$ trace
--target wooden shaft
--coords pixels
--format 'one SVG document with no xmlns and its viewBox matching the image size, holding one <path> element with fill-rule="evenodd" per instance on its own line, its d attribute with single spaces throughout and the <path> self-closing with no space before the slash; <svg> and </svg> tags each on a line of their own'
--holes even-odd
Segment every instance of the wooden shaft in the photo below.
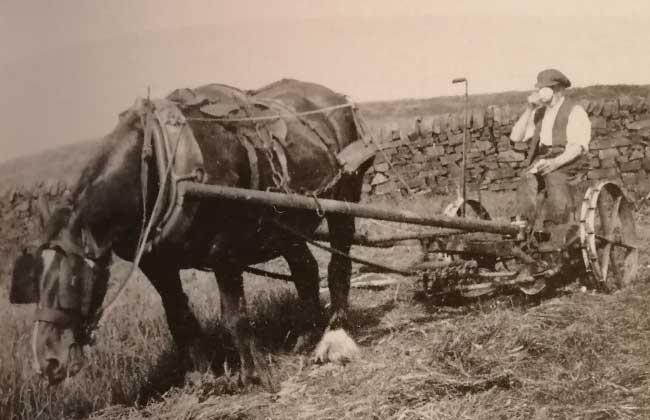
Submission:
<svg viewBox="0 0 650 420">
<path fill-rule="evenodd" d="M 395 209 L 389 209 L 375 205 L 352 203 L 329 199 L 317 199 L 297 194 L 289 194 L 215 185 L 210 185 L 187 181 L 183 181 L 186 194 L 192 197 L 211 198 L 219 198 L 259 205 L 274 205 L 289 208 L 318 211 L 372 219 L 406 223 L 429 226 L 450 228 L 468 231 L 477 231 L 513 235 L 519 234 L 519 228 L 509 223 L 477 219 L 464 219 L 452 217 L 432 215 L 424 215 L 405 210 Z"/>
</svg>

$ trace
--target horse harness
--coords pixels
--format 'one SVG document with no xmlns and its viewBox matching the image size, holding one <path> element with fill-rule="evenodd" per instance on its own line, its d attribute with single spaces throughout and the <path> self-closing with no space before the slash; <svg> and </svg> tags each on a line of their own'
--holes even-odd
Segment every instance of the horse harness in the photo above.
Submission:
<svg viewBox="0 0 650 420">
<path fill-rule="evenodd" d="M 120 115 L 125 118 L 129 111 L 135 111 L 145 134 L 141 155 L 141 167 L 140 180 L 142 188 L 143 217 L 141 230 L 132 269 L 108 303 L 103 305 L 95 301 L 93 283 L 104 276 L 107 284 L 109 269 L 97 263 L 98 259 L 87 252 L 84 245 L 80 246 L 70 241 L 51 241 L 39 247 L 69 256 L 77 256 L 83 263 L 80 276 L 66 272 L 59 279 L 67 279 L 67 283 L 60 285 L 58 308 L 37 308 L 35 317 L 37 321 L 50 323 L 60 328 L 80 326 L 75 332 L 75 341 L 80 344 L 93 344 L 95 331 L 99 328 L 102 320 L 114 306 L 117 300 L 133 276 L 143 254 L 150 251 L 156 246 L 181 237 L 186 230 L 198 207 L 198 203 L 184 201 L 183 181 L 206 182 L 206 176 L 202 154 L 185 116 L 179 109 L 182 105 L 168 99 L 152 101 L 137 100 L 134 108 Z M 360 154 L 357 150 L 369 148 L 368 140 L 353 103 L 347 103 L 327 108 L 298 113 L 284 105 L 283 115 L 297 118 L 318 136 L 340 165 L 339 174 L 311 193 L 314 198 L 337 183 L 343 171 L 353 171 L 370 157 L 367 150 Z M 290 178 L 283 143 L 287 133 L 287 127 L 281 115 L 255 115 L 244 105 L 245 118 L 227 118 L 226 122 L 241 122 L 254 123 L 238 133 L 238 138 L 247 153 L 251 172 L 250 188 L 259 189 L 260 181 L 256 149 L 262 149 L 273 173 L 274 188 L 290 194 L 289 182 Z M 361 137 L 337 154 L 333 154 L 335 143 L 313 124 L 303 117 L 307 115 L 332 111 L 341 108 L 352 108 L 356 127 Z M 147 208 L 149 173 L 152 163 L 157 173 L 160 187 L 152 209 Z M 257 107 L 267 107 L 267 111 L 273 109 L 268 102 L 255 102 Z M 71 270 L 65 258 L 60 270 Z M 203 107 L 202 111 L 209 115 L 214 109 Z M 207 121 L 221 121 L 209 117 Z"/>
</svg>

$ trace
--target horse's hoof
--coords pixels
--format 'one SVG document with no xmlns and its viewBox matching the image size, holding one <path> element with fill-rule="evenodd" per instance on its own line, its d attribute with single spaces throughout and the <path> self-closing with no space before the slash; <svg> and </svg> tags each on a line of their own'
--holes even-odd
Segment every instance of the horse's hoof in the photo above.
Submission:
<svg viewBox="0 0 650 420">
<path fill-rule="evenodd" d="M 295 344 L 292 349 L 292 353 L 302 353 L 309 350 L 315 348 L 318 342 L 318 338 L 319 334 L 316 332 L 310 332 L 298 336 Z"/>
<path fill-rule="evenodd" d="M 319 364 L 330 362 L 345 364 L 350 362 L 359 356 L 360 352 L 359 348 L 352 338 L 342 329 L 337 329 L 327 331 L 317 346 L 312 357 L 312 362 Z"/>
</svg>

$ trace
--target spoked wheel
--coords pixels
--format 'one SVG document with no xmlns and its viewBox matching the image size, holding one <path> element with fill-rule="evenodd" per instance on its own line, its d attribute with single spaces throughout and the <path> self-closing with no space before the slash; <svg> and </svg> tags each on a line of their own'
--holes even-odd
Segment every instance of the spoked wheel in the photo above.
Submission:
<svg viewBox="0 0 650 420">
<path fill-rule="evenodd" d="M 603 182 L 587 190 L 581 209 L 580 226 L 580 238 L 582 246 L 582 254 L 587 274 L 589 286 L 606 291 L 613 291 L 626 286 L 636 280 L 638 269 L 638 240 L 635 228 L 633 205 L 626 197 L 623 191 L 615 182 Z"/>
</svg>

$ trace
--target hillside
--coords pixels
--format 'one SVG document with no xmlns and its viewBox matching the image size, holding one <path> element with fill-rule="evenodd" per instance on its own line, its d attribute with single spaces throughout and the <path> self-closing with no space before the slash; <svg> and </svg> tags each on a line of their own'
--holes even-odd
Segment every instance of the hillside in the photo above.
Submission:
<svg viewBox="0 0 650 420">
<path fill-rule="evenodd" d="M 98 145 L 98 140 L 79 142 L 53 149 L 49 149 L 33 155 L 18 158 L 5 162 L 0 163 L 0 196 L 10 188 L 22 185 L 32 185 L 39 182 L 52 179 L 58 181 L 62 181 L 69 185 L 76 181 L 83 167 L 93 154 Z"/>
<path fill-rule="evenodd" d="M 83 165 L 92 154 L 98 144 L 97 140 L 91 140 L 44 151 L 34 155 L 19 158 L 6 162 L 0 162 L 0 195 L 9 188 L 19 185 L 30 185 L 48 179 L 62 180 L 69 183 L 76 179 Z M 464 96 L 450 96 L 421 99 L 408 99 L 374 102 L 363 102 L 359 104 L 360 110 L 375 133 L 379 128 L 396 124 L 401 129 L 406 131 L 412 128 L 415 117 L 458 112 L 464 109 Z M 599 86 L 569 89 L 569 95 L 581 99 L 610 99 L 623 95 L 647 97 L 650 93 L 650 85 L 615 85 Z M 470 106 L 477 108 L 493 105 L 516 105 L 524 102 L 528 92 L 510 92 L 470 95 Z"/>
</svg>

